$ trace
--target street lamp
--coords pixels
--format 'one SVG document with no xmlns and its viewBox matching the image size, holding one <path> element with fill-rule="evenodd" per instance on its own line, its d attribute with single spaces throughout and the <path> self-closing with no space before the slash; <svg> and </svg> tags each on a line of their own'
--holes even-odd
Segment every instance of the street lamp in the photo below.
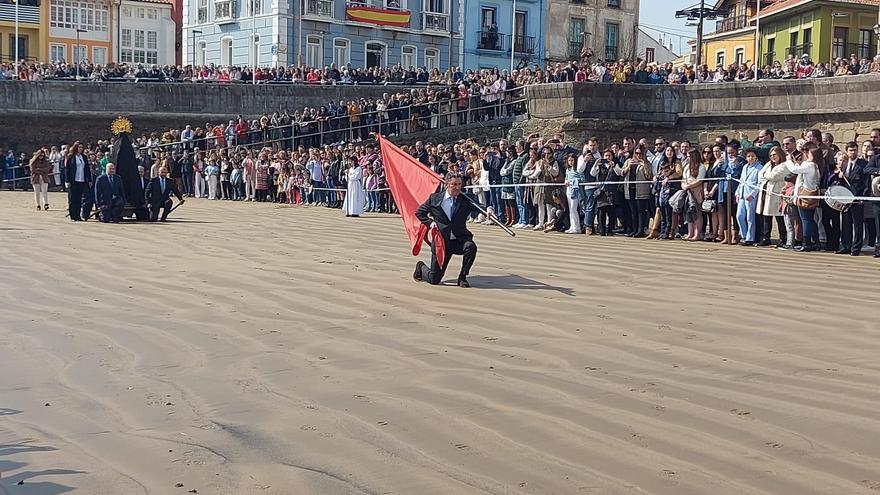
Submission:
<svg viewBox="0 0 880 495">
<path fill-rule="evenodd" d="M 200 30 L 192 30 L 192 55 L 193 53 L 191 64 L 194 70 L 196 65 L 196 34 L 200 35 L 204 33 Z"/>
<path fill-rule="evenodd" d="M 81 52 L 80 41 L 80 33 L 85 33 L 89 31 L 80 28 L 76 28 L 76 53 L 77 79 L 80 79 Z"/>
<path fill-rule="evenodd" d="M 15 61 L 14 65 L 15 69 L 15 80 L 19 79 L 19 6 L 20 0 L 13 0 L 15 3 L 15 51 L 14 49 L 15 57 Z"/>
<path fill-rule="evenodd" d="M 117 15 L 116 19 L 117 27 L 117 38 L 116 42 L 117 50 L 117 55 L 116 60 L 117 64 L 121 64 L 121 6 L 122 0 L 113 0 L 117 8 Z"/>
</svg>

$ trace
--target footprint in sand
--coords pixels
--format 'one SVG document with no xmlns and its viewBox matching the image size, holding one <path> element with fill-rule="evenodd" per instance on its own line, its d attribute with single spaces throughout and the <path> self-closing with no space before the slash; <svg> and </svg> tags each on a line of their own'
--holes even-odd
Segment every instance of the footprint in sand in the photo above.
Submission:
<svg viewBox="0 0 880 495">
<path fill-rule="evenodd" d="M 750 411 L 738 409 L 730 409 L 730 413 L 740 416 L 747 416 L 751 414 Z"/>
<path fill-rule="evenodd" d="M 461 450 L 466 449 L 470 448 L 469 447 L 468 445 L 460 443 L 456 444 L 455 445 L 456 448 Z"/>
<path fill-rule="evenodd" d="M 584 368 L 589 371 L 598 371 L 602 369 L 603 368 L 598 367 L 594 367 L 588 366 Z"/>
<path fill-rule="evenodd" d="M 597 314 L 596 317 L 603 320 L 608 320 L 612 319 L 612 317 L 608 315 L 601 314 Z"/>
<path fill-rule="evenodd" d="M 880 491 L 880 481 L 868 480 L 861 480 L 861 482 L 860 483 L 869 489 L 875 491 Z"/>
<path fill-rule="evenodd" d="M 381 426 L 387 426 L 388 424 L 388 422 L 384 421 L 378 421 L 377 424 Z"/>
<path fill-rule="evenodd" d="M 305 431 L 317 431 L 317 427 L 316 427 L 312 425 L 302 425 L 301 427 L 300 425 L 300 430 Z"/>
<path fill-rule="evenodd" d="M 771 448 L 775 449 L 779 449 L 783 448 L 784 445 L 780 443 L 770 442 L 766 442 L 765 445 Z"/>
<path fill-rule="evenodd" d="M 681 477 L 676 471 L 668 469 L 663 469 L 659 474 L 660 478 L 676 483 L 679 483 Z"/>
<path fill-rule="evenodd" d="M 484 337 L 483 339 L 490 342 L 494 342 L 498 340 L 498 338 L 494 337 Z"/>
</svg>

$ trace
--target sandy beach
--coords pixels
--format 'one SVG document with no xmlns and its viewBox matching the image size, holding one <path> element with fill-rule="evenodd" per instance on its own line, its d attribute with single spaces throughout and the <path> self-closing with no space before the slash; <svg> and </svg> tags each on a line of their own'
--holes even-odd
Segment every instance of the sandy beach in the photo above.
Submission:
<svg viewBox="0 0 880 495">
<path fill-rule="evenodd" d="M 480 250 L 468 290 L 452 286 L 461 258 L 454 259 L 444 287 L 412 282 L 413 259 L 399 217 L 383 215 L 347 219 L 337 210 L 190 199 L 166 224 L 73 223 L 66 219 L 66 196 L 53 192 L 51 212 L 32 211 L 32 193 L 0 193 L 0 494 L 458 494 L 867 494 L 880 492 L 880 310 L 877 303 L 880 272 L 877 259 L 728 246 L 523 232 L 514 239 L 487 225 L 473 227 Z"/>
</svg>

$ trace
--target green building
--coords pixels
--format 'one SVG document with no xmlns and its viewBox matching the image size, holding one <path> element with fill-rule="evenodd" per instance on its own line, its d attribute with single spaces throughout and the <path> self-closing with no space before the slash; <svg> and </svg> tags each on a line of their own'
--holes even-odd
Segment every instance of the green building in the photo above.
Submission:
<svg viewBox="0 0 880 495">
<path fill-rule="evenodd" d="M 760 11 L 760 36 L 761 56 L 759 60 L 765 64 L 786 60 L 789 56 L 800 57 L 805 53 L 814 61 L 827 63 L 839 57 L 848 58 L 853 54 L 858 58 L 873 58 L 878 52 L 878 37 L 874 30 L 880 20 L 880 0 L 778 0 Z"/>
</svg>

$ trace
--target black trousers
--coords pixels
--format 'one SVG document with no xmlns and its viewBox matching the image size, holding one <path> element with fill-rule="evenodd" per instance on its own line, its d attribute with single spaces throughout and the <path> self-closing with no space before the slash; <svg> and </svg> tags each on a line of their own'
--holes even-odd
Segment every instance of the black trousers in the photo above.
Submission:
<svg viewBox="0 0 880 495">
<path fill-rule="evenodd" d="M 822 215 L 822 224 L 825 230 L 826 236 L 826 250 L 835 251 L 840 248 L 840 242 L 841 230 L 840 225 L 841 215 L 839 211 L 829 207 L 825 201 L 821 201 Z"/>
<path fill-rule="evenodd" d="M 88 189 L 87 184 L 82 182 L 71 182 L 69 192 L 68 190 L 69 212 L 70 218 L 73 220 L 81 220 L 85 217 L 87 217 L 91 210 L 91 203 L 87 199 L 84 203 L 84 194 Z"/>
<path fill-rule="evenodd" d="M 161 208 L 162 212 L 162 220 L 166 220 L 172 205 L 172 201 L 169 199 L 160 205 L 150 205 L 150 221 L 153 222 L 157 221 L 159 218 L 159 213 Z"/>
<path fill-rule="evenodd" d="M 432 244 L 432 258 L 430 267 L 426 266 L 422 267 L 421 279 L 426 282 L 433 285 L 439 284 L 442 280 L 452 256 L 455 255 L 463 255 L 462 267 L 459 278 L 467 276 L 476 258 L 477 252 L 477 247 L 473 240 L 462 241 L 458 240 L 447 240 L 445 247 L 445 258 L 441 264 L 437 257 L 434 246 Z"/>
<path fill-rule="evenodd" d="M 115 223 L 120 221 L 124 206 L 124 202 L 120 199 L 114 201 L 109 205 L 100 206 L 101 215 L 101 219 L 103 223 L 113 222 Z"/>
<path fill-rule="evenodd" d="M 773 218 L 776 218 L 777 229 L 779 233 L 779 239 L 780 243 L 785 244 L 787 240 L 787 231 L 785 225 L 783 216 L 776 216 L 774 217 L 762 215 L 756 215 L 757 239 L 758 242 L 765 240 L 769 242 L 772 241 L 772 232 Z"/>
<path fill-rule="evenodd" d="M 840 248 L 852 253 L 860 253 L 863 245 L 864 231 L 864 204 L 852 204 L 846 211 L 842 213 L 841 240 L 841 244 Z"/>
<path fill-rule="evenodd" d="M 873 220 L 874 224 L 878 237 L 875 241 L 874 254 L 880 254 L 880 202 L 872 202 L 873 207 L 875 216 Z"/>
<path fill-rule="evenodd" d="M 598 224 L 598 228 L 601 235 L 613 235 L 616 224 L 616 205 L 605 206 L 599 207 Z"/>
<path fill-rule="evenodd" d="M 631 227 L 628 232 L 638 235 L 641 234 L 646 234 L 649 226 L 649 221 L 651 217 L 649 209 L 652 199 L 628 199 L 627 202 L 629 206 L 630 222 Z"/>
</svg>

